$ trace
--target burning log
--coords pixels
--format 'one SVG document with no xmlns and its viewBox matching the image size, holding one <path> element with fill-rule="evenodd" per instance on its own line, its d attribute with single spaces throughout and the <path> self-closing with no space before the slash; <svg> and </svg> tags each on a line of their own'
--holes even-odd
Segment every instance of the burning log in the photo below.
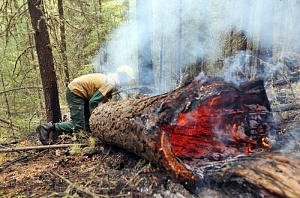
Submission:
<svg viewBox="0 0 300 198">
<path fill-rule="evenodd" d="M 262 80 L 251 81 L 238 86 L 225 82 L 221 79 L 211 79 L 207 80 L 195 79 L 192 83 L 169 92 L 155 96 L 108 103 L 101 105 L 95 109 L 90 119 L 90 127 L 95 137 L 104 143 L 113 144 L 143 157 L 157 165 L 163 170 L 175 181 L 184 184 L 187 188 L 193 187 L 198 179 L 203 179 L 204 175 L 198 175 L 188 163 L 194 160 L 202 160 L 213 161 L 224 160 L 242 154 L 251 152 L 255 149 L 268 146 L 266 140 L 268 133 L 272 128 L 272 116 L 267 96 L 265 92 Z"/>
</svg>

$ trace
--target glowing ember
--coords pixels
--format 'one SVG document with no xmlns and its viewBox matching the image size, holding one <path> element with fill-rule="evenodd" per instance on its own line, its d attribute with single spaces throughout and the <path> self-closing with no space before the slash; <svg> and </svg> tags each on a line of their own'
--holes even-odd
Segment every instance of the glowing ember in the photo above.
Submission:
<svg viewBox="0 0 300 198">
<path fill-rule="evenodd" d="M 245 154 L 248 154 L 253 152 L 252 148 L 252 144 L 247 144 L 247 147 L 245 151 Z"/>
<path fill-rule="evenodd" d="M 267 138 L 265 137 L 263 137 L 262 140 L 262 145 L 266 147 L 270 147 L 270 143 L 267 142 Z"/>
<path fill-rule="evenodd" d="M 182 112 L 178 118 L 176 124 L 169 126 L 162 126 L 169 134 L 173 150 L 176 156 L 183 157 L 203 158 L 214 156 L 213 159 L 218 160 L 244 153 L 252 153 L 254 148 L 268 145 L 265 140 L 267 132 L 263 127 L 260 127 L 263 120 L 259 120 L 254 118 L 257 112 L 252 112 L 252 109 L 238 104 L 239 97 L 238 99 L 234 93 L 230 96 L 221 94 L 215 97 L 202 102 L 198 107 L 187 112 Z M 261 136 L 264 138 L 256 138 Z M 256 111 L 259 108 L 255 108 Z"/>
</svg>

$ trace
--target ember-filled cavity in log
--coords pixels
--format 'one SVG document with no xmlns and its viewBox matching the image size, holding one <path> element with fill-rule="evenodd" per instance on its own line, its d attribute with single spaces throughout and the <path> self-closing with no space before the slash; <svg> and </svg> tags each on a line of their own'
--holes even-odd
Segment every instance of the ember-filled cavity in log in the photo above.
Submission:
<svg viewBox="0 0 300 198">
<path fill-rule="evenodd" d="M 272 116 L 270 112 L 270 106 L 264 89 L 262 80 L 257 80 L 246 83 L 238 87 L 219 79 L 212 79 L 205 81 L 195 80 L 190 84 L 167 93 L 155 96 L 116 102 L 112 102 L 101 105 L 95 109 L 90 119 L 90 127 L 96 137 L 105 143 L 110 143 L 126 149 L 139 155 L 156 164 L 163 169 L 176 181 L 187 185 L 194 184 L 196 178 L 196 174 L 175 158 L 188 159 L 200 159 L 205 158 L 209 160 L 222 160 L 243 153 L 247 153 L 256 148 L 262 148 L 266 144 L 265 140 L 268 136 L 268 132 L 272 127 Z"/>
</svg>

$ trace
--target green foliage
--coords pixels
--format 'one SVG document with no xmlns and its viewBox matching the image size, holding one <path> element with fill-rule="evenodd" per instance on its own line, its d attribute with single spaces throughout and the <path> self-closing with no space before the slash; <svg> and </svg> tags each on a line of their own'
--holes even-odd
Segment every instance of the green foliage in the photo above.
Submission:
<svg viewBox="0 0 300 198">
<path fill-rule="evenodd" d="M 0 121 L 0 141 L 9 141 L 11 136 L 23 137 L 35 131 L 35 127 L 40 123 L 45 122 L 45 110 L 44 99 L 35 46 L 34 41 L 34 36 L 26 1 L 5 1 L 0 3 L 0 55 L 0 118 L 6 122 Z M 92 57 L 98 52 L 99 45 L 105 41 L 107 34 L 119 25 L 124 19 L 124 11 L 127 5 L 124 3 L 119 3 L 113 0 L 91 1 L 72 1 L 63 1 L 64 15 L 64 20 L 59 18 L 57 1 L 44 1 L 49 34 L 50 34 L 51 44 L 59 86 L 60 102 L 62 106 L 66 106 L 65 98 L 64 69 L 63 55 L 61 50 L 60 33 L 60 25 L 64 22 L 66 31 L 67 57 L 70 76 L 71 80 L 79 75 L 93 72 L 91 62 Z"/>
<path fill-rule="evenodd" d="M 81 149 L 79 144 L 75 144 L 70 147 L 70 152 L 69 150 L 70 155 L 74 155 L 78 153 L 79 153 L 79 152 Z"/>
<path fill-rule="evenodd" d="M 106 0 L 99 4 L 99 1 L 90 1 L 87 3 L 82 2 L 66 1 L 64 6 L 65 14 L 66 27 L 67 43 L 67 52 L 70 70 L 74 77 L 79 75 L 80 70 L 86 70 L 85 66 L 91 64 L 91 60 L 98 52 L 100 44 L 106 41 L 106 36 L 121 23 L 124 19 L 124 10 L 126 7 L 126 5 L 120 4 L 116 4 L 116 1 Z"/>
<path fill-rule="evenodd" d="M 78 75 L 83 75 L 88 74 L 93 72 L 93 65 L 91 64 L 85 64 L 87 65 L 83 65 L 81 69 L 81 70 L 78 71 Z"/>
<path fill-rule="evenodd" d="M 96 144 L 96 139 L 94 137 L 90 136 L 89 139 L 89 147 L 94 148 Z"/>
</svg>

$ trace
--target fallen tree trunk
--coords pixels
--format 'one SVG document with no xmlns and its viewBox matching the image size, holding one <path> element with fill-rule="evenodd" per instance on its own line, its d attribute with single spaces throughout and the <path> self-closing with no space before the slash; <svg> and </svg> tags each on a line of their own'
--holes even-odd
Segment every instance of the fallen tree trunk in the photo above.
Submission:
<svg viewBox="0 0 300 198">
<path fill-rule="evenodd" d="M 285 153 L 271 152 L 273 153 L 267 153 L 253 154 L 246 156 L 237 157 L 234 161 L 224 163 L 221 168 L 215 169 L 206 169 L 205 178 L 204 180 L 207 186 L 222 186 L 228 194 L 237 193 L 242 193 L 246 192 L 250 193 L 255 197 L 300 197 L 300 157 L 296 155 L 292 155 Z"/>
<path fill-rule="evenodd" d="M 90 118 L 90 126 L 94 136 L 104 143 L 113 144 L 139 155 L 154 163 L 167 173 L 174 181 L 182 183 L 189 189 L 193 188 L 199 179 L 204 179 L 205 175 L 197 174 L 187 163 L 195 160 L 221 161 L 242 154 L 252 152 L 253 149 L 262 148 L 268 145 L 266 139 L 273 126 L 270 106 L 264 88 L 262 80 L 256 80 L 236 86 L 219 79 L 212 79 L 206 80 L 196 79 L 190 84 L 167 93 L 155 96 L 107 103 L 96 108 Z"/>
</svg>

